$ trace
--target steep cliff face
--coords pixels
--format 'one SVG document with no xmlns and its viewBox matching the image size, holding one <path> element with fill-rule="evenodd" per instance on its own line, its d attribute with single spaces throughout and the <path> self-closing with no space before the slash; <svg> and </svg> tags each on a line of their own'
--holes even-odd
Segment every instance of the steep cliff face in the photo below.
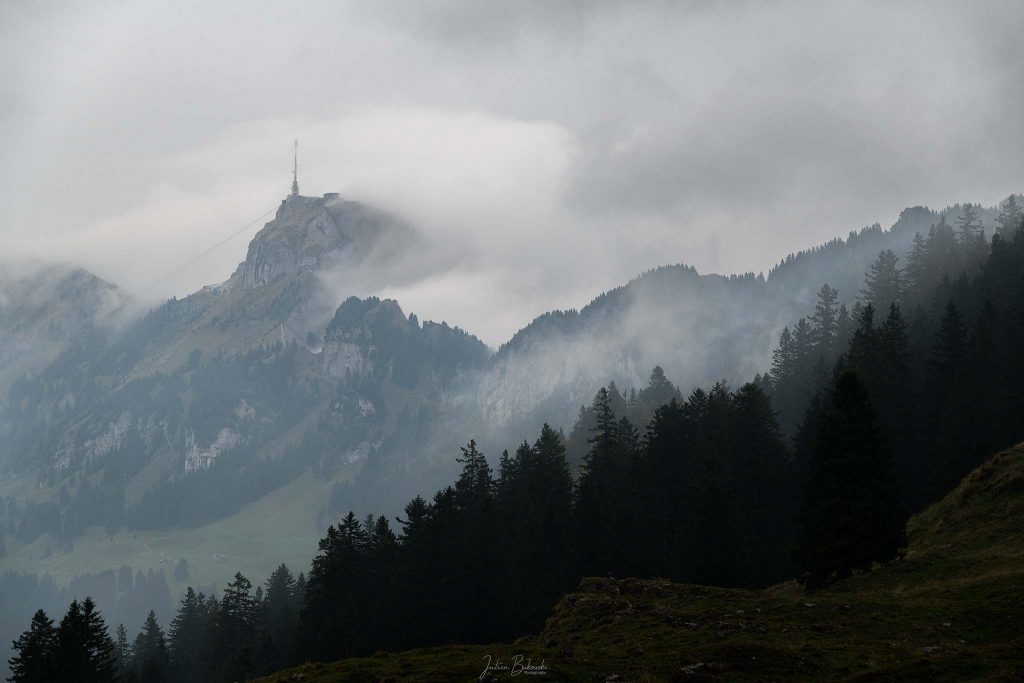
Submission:
<svg viewBox="0 0 1024 683">
<path fill-rule="evenodd" d="M 396 219 L 355 202 L 342 200 L 332 193 L 321 197 L 292 196 L 283 201 L 274 219 L 263 228 L 250 243 L 245 261 L 240 264 L 230 280 L 231 286 L 251 289 L 263 286 L 280 277 L 306 272 L 323 271 L 349 263 L 357 263 L 379 248 L 393 249 L 406 238 L 412 237 L 412 230 Z"/>
<path fill-rule="evenodd" d="M 370 374 L 381 364 L 380 370 L 387 371 L 388 358 L 377 352 L 380 344 L 385 348 L 408 339 L 414 333 L 409 322 L 396 301 L 371 299 L 362 301 L 354 297 L 345 301 L 337 310 L 326 331 L 321 355 L 323 368 L 327 376 L 336 380 L 353 376 L 360 377 Z"/>
</svg>

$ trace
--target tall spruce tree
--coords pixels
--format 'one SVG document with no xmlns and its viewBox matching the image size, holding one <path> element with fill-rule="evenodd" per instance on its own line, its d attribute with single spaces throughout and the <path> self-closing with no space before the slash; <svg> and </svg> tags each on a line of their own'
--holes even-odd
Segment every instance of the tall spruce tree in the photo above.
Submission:
<svg viewBox="0 0 1024 683">
<path fill-rule="evenodd" d="M 630 507 L 636 502 L 630 497 L 635 453 L 632 449 L 635 430 L 619 421 L 612 409 L 611 392 L 602 387 L 595 400 L 596 427 L 590 440 L 590 449 L 586 456 L 575 494 L 575 532 L 580 554 L 581 566 L 586 573 L 623 575 L 631 560 L 632 531 L 628 521 L 631 517 Z"/>
<path fill-rule="evenodd" d="M 909 510 L 917 510 L 922 502 L 922 477 L 919 459 L 920 445 L 917 435 L 917 429 L 921 419 L 911 347 L 910 329 L 898 305 L 891 303 L 888 314 L 879 331 L 879 351 L 880 355 L 878 383 L 870 389 L 873 404 L 877 407 L 881 422 L 893 448 L 905 506 Z"/>
<path fill-rule="evenodd" d="M 369 627 L 370 635 L 374 642 L 392 648 L 398 643 L 395 634 L 398 629 L 394 616 L 398 609 L 398 591 L 397 582 L 399 578 L 397 569 L 400 549 L 398 538 L 386 517 L 380 516 L 368 523 L 369 537 L 369 547 L 368 558 L 370 577 L 368 589 L 372 603 L 378 606 L 372 613 Z"/>
<path fill-rule="evenodd" d="M 33 615 L 29 629 L 20 636 L 13 644 L 14 655 L 9 661 L 10 676 L 7 680 L 13 683 L 47 683 L 58 680 L 55 658 L 57 646 L 57 632 L 51 619 L 40 609 Z"/>
<path fill-rule="evenodd" d="M 509 467 L 509 478 L 499 498 L 503 541 L 502 548 L 505 559 L 501 580 L 504 587 L 502 595 L 512 635 L 521 635 L 534 631 L 542 625 L 551 608 L 561 595 L 572 587 L 570 558 L 567 549 L 572 545 L 571 508 L 572 481 L 565 455 L 565 447 L 559 433 L 546 424 L 532 447 L 524 443 L 517 451 Z"/>
<path fill-rule="evenodd" d="M 826 283 L 819 290 L 814 314 L 811 319 L 813 326 L 812 337 L 815 355 L 823 358 L 830 363 L 834 360 L 834 355 L 839 329 L 838 317 L 839 313 L 837 305 L 838 291 Z"/>
<path fill-rule="evenodd" d="M 639 531 L 646 532 L 642 542 L 652 561 L 649 569 L 656 574 L 681 581 L 684 573 L 685 541 L 682 530 L 685 511 L 685 492 L 692 478 L 696 464 L 694 427 L 683 404 L 674 399 L 656 411 L 647 429 L 643 479 L 648 494 L 645 508 L 649 518 Z"/>
<path fill-rule="evenodd" d="M 165 636 L 156 619 L 155 613 L 150 611 L 140 633 L 136 637 L 133 647 L 133 668 L 138 681 L 148 683 L 161 683 L 170 680 L 170 661 Z"/>
<path fill-rule="evenodd" d="M 286 564 L 281 564 L 271 574 L 265 584 L 265 599 L 262 606 L 263 612 L 263 625 L 273 649 L 269 655 L 270 661 L 264 662 L 271 671 L 283 668 L 290 662 L 294 644 L 294 635 L 297 622 L 297 614 L 295 610 L 295 579 Z"/>
<path fill-rule="evenodd" d="M 996 234 L 1005 240 L 1013 240 L 1014 234 L 1021 225 L 1024 220 L 1024 213 L 1017 201 L 1016 196 L 1012 194 L 1000 204 L 1000 212 L 995 220 L 996 230 Z"/>
<path fill-rule="evenodd" d="M 368 558 L 369 536 L 354 513 L 350 511 L 340 524 L 330 526 L 325 537 L 319 542 L 319 551 L 313 562 L 308 578 L 304 602 L 300 616 L 299 641 L 301 657 L 318 660 L 329 660 L 355 656 L 365 652 L 371 606 L 368 599 L 369 571 Z"/>
<path fill-rule="evenodd" d="M 115 647 L 109 636 L 103 619 L 91 598 L 87 597 L 83 602 L 73 600 L 61 621 L 57 631 L 57 642 L 55 661 L 58 673 L 58 680 L 72 680 L 84 683 L 104 683 L 115 680 Z"/>
<path fill-rule="evenodd" d="M 973 416 L 962 408 L 968 391 L 970 370 L 968 366 L 969 342 L 967 328 L 958 307 L 951 300 L 947 305 L 936 335 L 936 340 L 928 364 L 927 391 L 931 420 L 932 448 L 933 458 L 925 501 L 936 500 L 953 486 L 969 469 L 974 445 L 974 431 Z"/>
<path fill-rule="evenodd" d="M 732 489 L 739 512 L 738 520 L 746 573 L 744 582 L 753 585 L 763 585 L 789 577 L 792 550 L 791 542 L 795 509 L 792 505 L 794 493 L 792 464 L 769 399 L 758 387 L 748 383 L 735 392 L 732 402 L 731 423 L 726 427 L 732 436 L 733 448 L 727 458 L 728 471 L 732 474 Z"/>
<path fill-rule="evenodd" d="M 887 309 L 890 303 L 902 301 L 903 289 L 903 283 L 900 271 L 898 267 L 898 257 L 890 248 L 880 252 L 868 271 L 865 275 L 865 286 L 860 292 L 861 300 L 883 310 Z"/>
<path fill-rule="evenodd" d="M 189 586 L 171 623 L 168 640 L 169 659 L 174 680 L 182 682 L 197 680 L 202 680 L 205 676 L 205 663 L 203 657 L 203 643 L 211 633 L 211 616 L 208 611 L 204 595 L 196 592 Z"/>
<path fill-rule="evenodd" d="M 881 373 L 880 362 L 880 333 L 876 330 L 874 321 L 875 309 L 870 302 L 860 308 L 856 329 L 853 333 L 850 343 L 847 361 L 852 369 L 856 370 L 861 379 L 869 386 L 876 384 Z"/>
<path fill-rule="evenodd" d="M 957 220 L 958 236 L 966 263 L 972 270 L 977 268 L 984 260 L 988 253 L 988 246 L 980 216 L 978 207 L 970 204 L 964 204 L 961 214 Z"/>
<path fill-rule="evenodd" d="M 134 676 L 134 669 L 133 654 L 131 644 L 128 639 L 128 635 L 127 630 L 123 624 L 118 624 L 115 634 L 115 649 L 114 653 L 116 661 L 115 668 L 115 672 L 119 680 L 123 683 Z"/>
<path fill-rule="evenodd" d="M 892 452 L 882 433 L 875 410 L 870 403 L 867 390 L 853 370 L 841 370 L 829 392 L 816 426 L 817 434 L 803 485 L 798 552 L 799 562 L 808 587 L 817 588 L 833 580 L 846 577 L 854 570 L 869 568 L 872 563 L 888 561 L 896 557 L 905 544 L 904 516 Z"/>
<path fill-rule="evenodd" d="M 255 637 L 258 630 L 259 604 L 251 592 L 252 584 L 243 574 L 236 572 L 232 581 L 227 585 L 221 598 L 219 608 L 214 619 L 214 628 L 212 656 L 216 678 L 225 681 L 243 680 L 252 672 L 255 655 Z"/>
<path fill-rule="evenodd" d="M 907 256 L 906 266 L 903 272 L 904 290 L 904 301 L 908 306 L 921 301 L 927 296 L 927 244 L 925 239 L 919 231 L 914 237 L 911 248 Z"/>
<path fill-rule="evenodd" d="M 449 569 L 451 580 L 463 589 L 449 593 L 448 599 L 452 615 L 453 635 L 466 640 L 475 634 L 488 633 L 494 639 L 500 635 L 497 621 L 486 619 L 486 615 L 493 605 L 499 604 L 500 591 L 497 582 L 499 567 L 491 560 L 497 555 L 500 530 L 495 484 L 490 466 L 483 453 L 478 450 L 475 441 L 471 440 L 465 447 L 461 447 L 461 456 L 455 459 L 463 466 L 454 486 L 454 525 L 440 533 L 455 534 L 461 541 L 461 548 L 450 556 Z"/>
<path fill-rule="evenodd" d="M 964 244 L 971 244 L 982 234 L 983 228 L 977 207 L 969 203 L 962 205 L 961 215 L 956 219 L 956 224 L 960 241 Z"/>
</svg>

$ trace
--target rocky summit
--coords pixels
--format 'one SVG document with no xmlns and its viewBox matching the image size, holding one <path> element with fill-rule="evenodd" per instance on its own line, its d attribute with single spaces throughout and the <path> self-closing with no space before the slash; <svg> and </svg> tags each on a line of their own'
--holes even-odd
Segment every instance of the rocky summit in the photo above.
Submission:
<svg viewBox="0 0 1024 683">
<path fill-rule="evenodd" d="M 386 244 L 389 251 L 394 250 L 400 238 L 412 236 L 412 230 L 398 219 L 355 202 L 341 199 L 337 193 L 328 193 L 322 197 L 290 196 L 282 202 L 274 218 L 251 241 L 245 261 L 240 264 L 229 282 L 235 287 L 258 288 L 284 275 L 320 271 L 365 259 L 376 249 Z"/>
</svg>

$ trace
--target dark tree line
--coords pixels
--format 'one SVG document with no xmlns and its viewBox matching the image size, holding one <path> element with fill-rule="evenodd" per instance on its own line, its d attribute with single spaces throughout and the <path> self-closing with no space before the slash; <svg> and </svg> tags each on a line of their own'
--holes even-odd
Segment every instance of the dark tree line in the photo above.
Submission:
<svg viewBox="0 0 1024 683">
<path fill-rule="evenodd" d="M 808 411 L 814 414 L 841 354 L 844 366 L 856 372 L 864 384 L 895 458 L 903 505 L 912 512 L 946 493 L 962 476 L 992 452 L 1024 438 L 1021 419 L 1024 372 L 1019 351 L 1024 340 L 1024 241 L 1021 237 L 1021 213 L 1013 197 L 1002 205 L 996 235 L 986 243 L 973 207 L 965 206 L 954 227 L 942 220 L 932 227 L 927 238 L 918 235 L 903 269 L 892 253 L 882 252 L 866 276 L 866 283 L 852 309 L 838 303 L 838 294 L 826 284 L 819 293 L 815 315 L 782 332 L 769 376 L 758 380 L 771 394 L 784 432 L 793 437 L 796 462 L 807 459 L 811 444 Z M 1008 229 L 1016 221 L 1016 232 Z"/>
</svg>

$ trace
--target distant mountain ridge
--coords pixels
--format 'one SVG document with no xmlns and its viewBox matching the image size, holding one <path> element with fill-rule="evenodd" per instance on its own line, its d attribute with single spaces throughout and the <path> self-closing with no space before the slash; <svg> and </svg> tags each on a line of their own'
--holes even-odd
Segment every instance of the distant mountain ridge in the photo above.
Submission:
<svg viewBox="0 0 1024 683">
<path fill-rule="evenodd" d="M 294 519 L 295 529 L 315 533 L 337 508 L 393 513 L 411 497 L 450 481 L 459 444 L 475 437 L 489 457 L 533 434 L 545 420 L 568 431 L 580 406 L 611 379 L 624 388 L 642 385 L 656 364 L 684 391 L 722 379 L 737 384 L 767 370 L 780 328 L 812 310 L 816 291 L 826 281 L 840 290 L 840 301 L 854 302 L 866 269 L 882 248 L 905 254 L 915 234 L 956 209 L 935 212 L 919 207 L 904 211 L 891 231 L 874 226 L 786 259 L 768 275 L 701 275 L 692 266 L 663 266 L 598 296 L 580 311 L 552 311 L 535 319 L 494 352 L 466 330 L 407 316 L 397 301 L 339 295 L 346 272 L 378 268 L 408 256 L 422 239 L 410 225 L 379 210 L 327 194 L 322 198 L 290 197 L 251 242 L 245 258 L 227 281 L 166 302 L 126 325 L 96 324 L 109 308 L 123 307 L 129 296 L 82 271 L 9 285 L 9 303 L 0 308 L 0 379 L 9 382 L 0 396 L 0 495 L 16 501 L 8 524 L 11 553 L 42 553 L 46 547 L 69 548 L 87 528 L 144 530 L 198 527 L 226 517 L 293 482 L 327 481 L 332 493 Z M 28 504 L 43 525 L 21 525 Z M 981 218 L 990 229 L 995 213 L 986 209 Z M 194 571 L 215 573 L 220 567 L 198 565 Z M 35 303 L 29 292 L 50 292 Z M 15 352 L 36 346 L 40 353 Z"/>
<path fill-rule="evenodd" d="M 865 273 L 882 250 L 891 249 L 904 261 L 916 233 L 928 234 L 929 227 L 945 217 L 951 224 L 962 208 L 959 204 L 936 212 L 921 206 L 906 208 L 888 231 L 876 224 L 785 258 L 765 276 L 751 273 L 727 276 L 699 274 L 695 268 L 681 264 L 657 268 L 597 297 L 580 310 L 554 311 L 539 316 L 500 347 L 479 386 L 477 397 L 490 424 L 525 423 L 536 432 L 544 420 L 569 425 L 580 404 L 589 402 L 597 388 L 610 380 L 623 387 L 642 386 L 654 365 L 661 365 L 669 377 L 684 390 L 724 380 L 735 385 L 769 369 L 773 348 L 783 327 L 812 312 L 818 290 L 826 283 L 839 290 L 839 300 L 851 306 L 857 300 Z M 991 233 L 997 213 L 995 208 L 976 207 L 983 225 Z"/>
<path fill-rule="evenodd" d="M 122 322 L 120 316 L 132 301 L 129 294 L 81 268 L 66 264 L 27 266 L 19 272 L 0 267 L 0 394 L 6 393 L 12 381 L 27 370 L 44 366 L 65 350 L 75 338 L 87 333 L 100 323 L 107 326 Z"/>
</svg>

